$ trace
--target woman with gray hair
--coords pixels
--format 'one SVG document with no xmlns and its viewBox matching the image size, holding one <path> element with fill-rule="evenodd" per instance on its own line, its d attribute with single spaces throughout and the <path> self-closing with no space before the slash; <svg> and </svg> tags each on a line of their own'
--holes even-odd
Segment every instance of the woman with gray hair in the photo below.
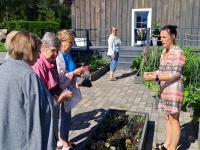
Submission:
<svg viewBox="0 0 200 150">
<path fill-rule="evenodd" d="M 41 52 L 40 57 L 37 61 L 32 67 L 33 69 L 38 75 L 42 80 L 45 85 L 57 102 L 59 104 L 60 104 L 65 101 L 67 101 L 71 99 L 73 93 L 69 90 L 65 91 L 64 89 L 65 89 L 70 85 L 72 80 L 75 76 L 80 75 L 83 73 L 83 69 L 77 69 L 72 72 L 63 73 L 63 74 L 59 76 L 57 71 L 56 58 L 60 52 L 61 44 L 60 40 L 52 33 L 48 32 L 43 36 L 42 41 Z M 70 146 L 69 148 L 64 148 L 63 146 L 63 150 L 70 150 Z M 63 126 L 62 121 L 59 126 Z"/>
<path fill-rule="evenodd" d="M 63 89 L 60 86 L 58 74 L 56 64 L 56 58 L 59 52 L 61 45 L 60 41 L 59 40 L 53 33 L 48 32 L 43 36 L 42 41 L 41 52 L 40 56 L 37 61 L 32 67 L 33 69 L 36 73 L 41 79 L 45 85 L 57 102 L 59 104 L 66 100 L 70 100 L 71 96 L 72 98 L 72 93 L 71 91 L 67 91 L 62 93 Z M 66 81 L 70 82 L 66 76 Z"/>
</svg>

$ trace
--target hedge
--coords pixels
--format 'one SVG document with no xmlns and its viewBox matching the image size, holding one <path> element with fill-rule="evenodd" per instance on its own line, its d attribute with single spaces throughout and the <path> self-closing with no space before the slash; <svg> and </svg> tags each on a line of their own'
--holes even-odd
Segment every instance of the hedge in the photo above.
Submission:
<svg viewBox="0 0 200 150">
<path fill-rule="evenodd" d="M 58 29 L 60 28 L 60 24 L 56 22 L 52 22 L 40 21 L 26 21 L 21 20 L 17 21 L 8 21 L 7 24 L 7 28 L 9 31 L 16 30 L 20 31 L 21 30 L 25 30 L 31 32 L 36 35 L 40 37 L 42 36 L 41 30 L 43 29 L 50 30 L 54 29 Z"/>
</svg>

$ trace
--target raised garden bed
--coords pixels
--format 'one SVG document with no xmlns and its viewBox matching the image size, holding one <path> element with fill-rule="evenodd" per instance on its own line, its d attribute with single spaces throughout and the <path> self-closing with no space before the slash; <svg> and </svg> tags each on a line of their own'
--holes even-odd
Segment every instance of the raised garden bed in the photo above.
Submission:
<svg viewBox="0 0 200 150">
<path fill-rule="evenodd" d="M 197 120 L 200 118 L 200 114 L 199 116 L 193 115 L 193 122 L 196 135 L 197 136 L 197 140 L 200 146 L 200 122 Z"/>
<path fill-rule="evenodd" d="M 88 77 L 90 81 L 94 81 L 98 79 L 108 72 L 109 70 L 109 64 L 106 65 L 99 68 L 95 71 L 91 71 L 91 73 L 86 75 L 87 77 L 87 79 Z M 78 80 L 80 82 L 84 79 L 84 75 L 83 77 L 79 77 Z"/>
<path fill-rule="evenodd" d="M 95 129 L 95 131 L 89 136 L 85 142 L 84 146 L 80 149 L 91 150 L 108 150 L 112 149 L 119 150 L 143 150 L 146 136 L 148 122 L 149 116 L 148 118 L 148 113 L 129 111 L 123 110 L 109 109 L 102 121 L 99 124 Z"/>
<path fill-rule="evenodd" d="M 99 68 L 98 69 L 98 70 L 93 72 L 92 74 L 91 72 L 89 79 L 92 81 L 94 81 L 98 79 L 108 72 L 109 70 L 109 64 L 106 65 Z"/>
</svg>

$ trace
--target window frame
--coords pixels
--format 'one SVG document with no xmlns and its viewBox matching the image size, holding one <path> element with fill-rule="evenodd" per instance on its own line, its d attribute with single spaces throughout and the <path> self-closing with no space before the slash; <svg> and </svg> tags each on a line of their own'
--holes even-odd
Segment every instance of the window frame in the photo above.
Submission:
<svg viewBox="0 0 200 150">
<path fill-rule="evenodd" d="M 146 13 L 148 14 L 147 21 L 147 28 L 151 28 L 152 18 L 152 8 L 142 8 L 138 9 L 132 9 L 132 32 L 131 45 L 134 46 L 136 45 L 135 40 L 136 36 L 135 38 L 135 33 L 134 33 L 136 26 L 137 13 Z"/>
</svg>

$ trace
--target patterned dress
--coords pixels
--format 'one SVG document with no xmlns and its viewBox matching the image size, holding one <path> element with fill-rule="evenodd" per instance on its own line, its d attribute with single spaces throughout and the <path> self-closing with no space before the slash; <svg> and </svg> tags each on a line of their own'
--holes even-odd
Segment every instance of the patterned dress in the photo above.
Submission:
<svg viewBox="0 0 200 150">
<path fill-rule="evenodd" d="M 185 58 L 183 50 L 180 47 L 176 46 L 175 47 L 171 49 L 168 53 L 168 57 L 165 59 L 164 60 L 164 56 L 166 49 L 164 49 L 161 55 L 160 62 L 159 71 L 158 69 L 159 75 L 164 75 L 168 74 L 173 80 L 174 81 L 161 81 L 160 90 L 161 97 L 159 103 L 158 107 L 160 111 L 164 112 L 166 114 L 171 114 L 180 113 L 183 99 L 184 97 L 184 90 L 183 77 L 184 69 L 186 62 L 186 58 Z"/>
</svg>

